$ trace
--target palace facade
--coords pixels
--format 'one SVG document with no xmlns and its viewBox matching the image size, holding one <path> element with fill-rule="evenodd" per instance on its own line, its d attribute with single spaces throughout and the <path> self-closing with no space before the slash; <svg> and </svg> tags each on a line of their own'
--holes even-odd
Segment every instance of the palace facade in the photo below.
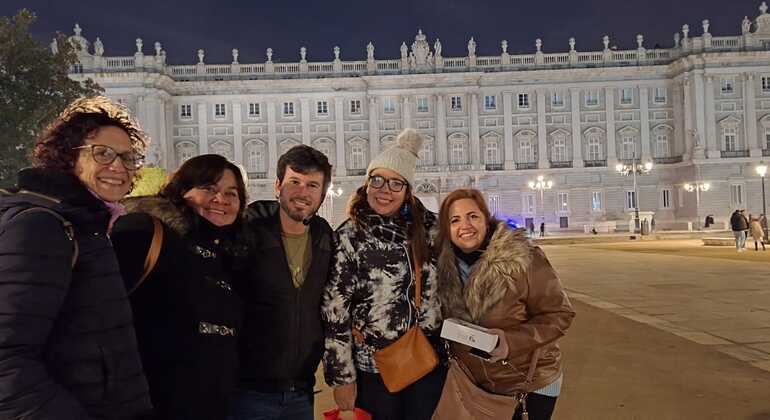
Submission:
<svg viewBox="0 0 770 420">
<path fill-rule="evenodd" d="M 503 40 L 499 56 L 476 56 L 476 41 L 469 39 L 466 57 L 443 57 L 440 39 L 431 40 L 420 30 L 411 45 L 401 44 L 399 59 L 378 59 L 371 42 L 363 50 L 365 60 L 341 61 L 339 48 L 333 47 L 329 62 L 307 62 L 304 47 L 295 63 L 273 63 L 271 48 L 261 63 L 240 63 L 238 50 L 233 50 L 230 64 L 207 64 L 204 51 L 199 49 L 197 64 L 168 65 L 160 42 L 148 53 L 138 38 L 134 56 L 108 56 L 101 39 L 87 40 L 78 25 L 69 39 L 82 45 L 78 64 L 71 69 L 73 79 L 91 78 L 105 88 L 106 95 L 131 107 L 152 138 L 148 162 L 171 171 L 195 154 L 219 153 L 243 165 L 248 175 L 251 199 L 272 199 L 277 157 L 295 144 L 308 144 L 327 154 L 334 167 L 334 185 L 343 195 L 329 198 L 320 213 L 336 224 L 343 220 L 346 198 L 362 183 L 369 159 L 391 143 L 402 128 L 413 127 L 427 138 L 418 162 L 417 194 L 433 209 L 450 190 L 467 186 L 483 189 L 494 213 L 522 222 L 546 220 L 548 230 L 625 229 L 636 205 L 645 215 L 654 212 L 657 229 L 686 229 L 689 222 L 698 228 L 708 214 L 724 222 L 734 208 L 746 208 L 749 213 L 762 213 L 761 180 L 753 168 L 763 160 L 770 161 L 770 15 L 764 2 L 757 18 L 736 22 L 741 34 L 727 37 L 711 36 L 706 20 L 695 37 L 686 24 L 674 37 L 670 48 L 646 48 L 643 35 L 636 36 L 637 49 L 615 50 L 607 36 L 596 51 L 579 51 L 575 39 L 569 39 L 567 52 L 546 53 L 540 40 L 536 40 L 534 53 L 512 54 Z M 616 164 L 634 165 L 652 162 L 652 171 L 636 176 L 636 191 L 632 177 L 619 174 Z M 549 190 L 534 190 L 528 184 L 540 175 L 554 183 Z"/>
</svg>

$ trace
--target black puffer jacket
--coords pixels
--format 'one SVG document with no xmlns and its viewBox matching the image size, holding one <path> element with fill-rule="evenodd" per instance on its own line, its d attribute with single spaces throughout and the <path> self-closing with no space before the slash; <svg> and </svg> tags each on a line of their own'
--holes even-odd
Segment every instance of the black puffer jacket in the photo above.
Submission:
<svg viewBox="0 0 770 420">
<path fill-rule="evenodd" d="M 181 210 L 163 197 L 138 197 L 125 201 L 128 214 L 118 219 L 112 235 L 127 290 L 133 290 L 143 270 L 143 264 L 151 243 L 154 229 L 150 214 L 162 221 L 164 236 L 158 260 L 152 272 L 131 295 L 140 350 L 158 420 L 225 420 L 230 398 L 236 384 L 237 354 L 237 339 L 241 331 L 242 305 L 232 286 L 233 278 L 243 266 L 248 250 L 239 233 L 239 224 L 218 228 L 194 213 Z"/>
<path fill-rule="evenodd" d="M 236 286 L 244 300 L 246 313 L 244 334 L 241 338 L 241 357 L 240 384 L 242 388 L 265 392 L 275 392 L 295 390 L 312 390 L 315 382 L 315 374 L 322 356 L 324 335 L 320 318 L 321 294 L 326 283 L 331 255 L 331 228 L 325 220 L 319 217 L 313 217 L 309 224 L 312 255 L 310 266 L 302 287 L 294 288 L 283 245 L 278 203 L 274 201 L 259 201 L 250 204 L 247 211 L 248 229 L 256 245 L 255 258 L 251 261 L 250 275 Z"/>
<path fill-rule="evenodd" d="M 0 198 L 0 298 L 0 419 L 140 419 L 151 410 L 150 396 L 137 349 L 131 310 L 113 249 L 106 233 L 110 215 L 105 205 L 88 191 L 75 176 L 34 168 L 19 172 L 19 188 L 32 192 Z M 12 217 L 23 210 L 33 206 L 42 206 L 56 211 L 74 225 L 79 254 L 74 270 L 70 267 L 74 245 L 67 237 L 60 221 L 50 214 L 35 212 Z"/>
</svg>

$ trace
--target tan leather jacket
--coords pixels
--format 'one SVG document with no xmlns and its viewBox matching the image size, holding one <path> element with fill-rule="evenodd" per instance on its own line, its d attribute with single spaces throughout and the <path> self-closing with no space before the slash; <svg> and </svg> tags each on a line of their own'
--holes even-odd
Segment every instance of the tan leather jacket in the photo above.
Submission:
<svg viewBox="0 0 770 420">
<path fill-rule="evenodd" d="M 459 318 L 487 328 L 498 328 L 505 332 L 509 348 L 508 365 L 487 362 L 468 354 L 469 347 L 452 342 L 452 353 L 470 369 L 477 384 L 493 393 L 511 395 L 519 391 L 533 391 L 552 383 L 561 375 L 561 353 L 556 341 L 563 336 L 571 324 L 575 314 L 558 278 L 542 250 L 529 242 L 523 229 L 513 230 L 504 223 L 499 221 L 486 250 L 474 265 L 464 287 L 459 277 L 454 252 L 448 240 L 442 245 L 438 266 L 439 281 L 438 288 L 444 318 Z M 525 382 L 531 359 L 536 350 L 538 355 L 534 377 L 530 385 Z"/>
</svg>

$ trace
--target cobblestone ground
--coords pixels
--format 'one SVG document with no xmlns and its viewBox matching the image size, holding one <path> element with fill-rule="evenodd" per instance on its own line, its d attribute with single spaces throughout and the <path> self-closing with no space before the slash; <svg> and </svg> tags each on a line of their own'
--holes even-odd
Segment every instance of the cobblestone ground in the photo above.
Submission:
<svg viewBox="0 0 770 420">
<path fill-rule="evenodd" d="M 770 419 L 770 251 L 736 253 L 735 247 L 702 247 L 699 240 L 670 240 L 601 244 L 544 246 L 546 252 L 559 273 L 578 312 L 576 321 L 562 342 L 565 361 L 565 382 L 554 420 L 633 419 Z M 334 406 L 330 394 L 319 376 L 316 418 L 321 419 L 321 412 Z"/>
</svg>

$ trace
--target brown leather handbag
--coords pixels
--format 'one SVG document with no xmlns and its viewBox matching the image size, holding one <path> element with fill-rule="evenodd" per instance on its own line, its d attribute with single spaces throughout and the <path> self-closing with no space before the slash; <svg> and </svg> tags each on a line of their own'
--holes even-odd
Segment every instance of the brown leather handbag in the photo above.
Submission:
<svg viewBox="0 0 770 420">
<path fill-rule="evenodd" d="M 519 405 L 522 404 L 522 420 L 527 420 L 529 416 L 526 407 L 526 392 L 520 392 L 513 395 L 503 395 L 490 393 L 476 385 L 471 374 L 463 364 L 454 357 L 450 357 L 449 369 L 439 402 L 432 416 L 432 420 L 453 420 L 457 419 L 480 420 L 490 420 L 511 419 Z M 527 384 L 531 383 L 536 367 L 539 351 L 534 351 L 526 379 Z"/>
<path fill-rule="evenodd" d="M 438 358 L 434 349 L 421 330 L 417 322 L 405 334 L 392 344 L 374 353 L 375 362 L 384 383 L 389 392 L 393 393 L 398 392 L 417 381 L 432 371 L 438 365 Z M 415 306 L 419 312 L 421 300 L 421 263 L 417 263 L 415 269 Z"/>
</svg>

